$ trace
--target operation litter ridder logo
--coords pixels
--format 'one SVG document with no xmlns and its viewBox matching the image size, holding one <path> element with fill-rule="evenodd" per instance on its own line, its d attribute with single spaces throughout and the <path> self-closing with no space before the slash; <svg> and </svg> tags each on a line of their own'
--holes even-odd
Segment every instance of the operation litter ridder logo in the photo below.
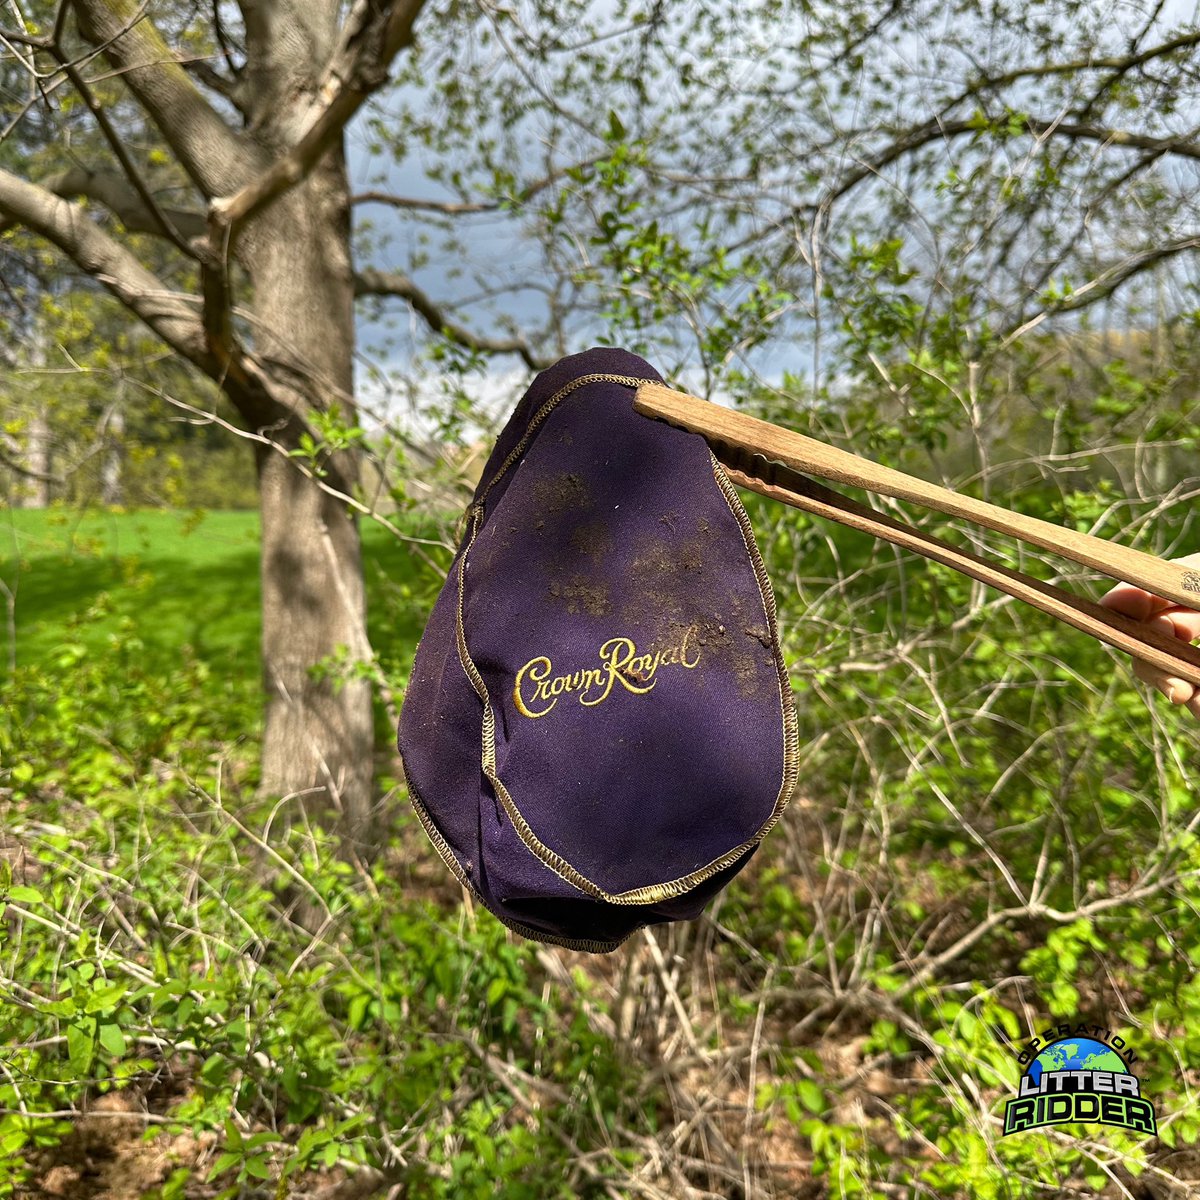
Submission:
<svg viewBox="0 0 1200 1200">
<path fill-rule="evenodd" d="M 1017 1059 L 1024 1068 L 1017 1097 L 1006 1101 L 1004 1135 L 1057 1124 L 1072 1122 L 1107 1124 L 1152 1135 L 1157 1131 L 1152 1103 L 1140 1094 L 1139 1082 L 1129 1069 L 1137 1057 L 1122 1038 L 1094 1025 L 1063 1025 L 1048 1029 L 1027 1044 Z"/>
</svg>

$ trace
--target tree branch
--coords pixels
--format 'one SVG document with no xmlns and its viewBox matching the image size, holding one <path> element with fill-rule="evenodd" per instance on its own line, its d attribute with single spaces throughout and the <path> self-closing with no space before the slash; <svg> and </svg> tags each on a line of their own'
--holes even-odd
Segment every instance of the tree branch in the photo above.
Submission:
<svg viewBox="0 0 1200 1200">
<path fill-rule="evenodd" d="M 1193 30 L 1142 51 L 1136 51 L 1123 56 L 1091 57 L 1055 63 L 1045 63 L 1019 68 L 994 76 L 983 76 L 971 82 L 955 99 L 949 107 L 953 107 L 964 100 L 983 91 L 997 89 L 1025 79 L 1062 74 L 1073 74 L 1086 71 L 1107 70 L 1114 73 L 1101 85 L 1101 89 L 1109 87 L 1119 78 L 1137 67 L 1180 50 L 1193 48 L 1200 44 L 1200 30 Z"/>
<path fill-rule="evenodd" d="M 90 42 L 101 48 L 173 150 L 184 169 L 207 198 L 235 188 L 252 162 L 250 149 L 203 96 L 139 5 L 130 0 L 74 0 L 81 34 Z"/>
<path fill-rule="evenodd" d="M 241 79 L 230 79 L 215 69 L 206 58 L 179 60 L 184 69 L 206 86 L 221 96 L 234 106 L 242 116 L 246 115 L 245 89 Z"/>
<path fill-rule="evenodd" d="M 453 215 L 498 211 L 505 202 L 501 200 L 472 202 L 455 202 L 402 197 L 376 190 L 355 194 L 351 199 L 351 204 L 378 203 L 405 210 L 427 211 Z M 581 170 L 597 163 L 604 156 L 592 156 L 568 167 L 560 168 L 526 186 L 513 199 L 518 203 L 524 203 L 559 180 L 571 170 Z"/>
<path fill-rule="evenodd" d="M 367 267 L 355 275 L 355 296 L 393 296 L 405 299 L 424 320 L 432 331 L 465 348 L 488 354 L 516 353 L 532 370 L 541 370 L 550 365 L 550 361 L 537 356 L 523 337 L 491 338 L 478 335 L 449 319 L 444 310 L 434 301 L 409 277 L 399 272 L 384 272 Z"/>
<path fill-rule="evenodd" d="M 497 211 L 500 206 L 500 201 L 478 202 L 457 202 L 395 196 L 389 193 L 374 190 L 356 194 L 351 197 L 351 204 L 378 203 L 402 210 L 436 212 L 440 214 L 457 215 Z"/>
<path fill-rule="evenodd" d="M 1144 882 L 1121 893 L 1101 897 L 1070 911 L 1055 910 L 1036 901 L 992 912 L 986 919 L 963 935 L 951 945 L 936 955 L 922 954 L 918 960 L 923 963 L 898 989 L 888 994 L 891 1002 L 901 1001 L 931 979 L 941 968 L 962 955 L 993 929 L 1012 920 L 1045 920 L 1060 924 L 1068 924 L 1123 905 L 1131 905 L 1145 901 L 1195 873 L 1165 875 L 1149 882 Z"/>
<path fill-rule="evenodd" d="M 335 53 L 317 94 L 328 98 L 298 142 L 264 172 L 233 195 L 213 200 L 211 207 L 214 243 L 234 240 L 237 227 L 308 176 L 367 98 L 385 82 L 391 62 L 401 48 L 411 45 L 415 20 L 425 0 L 395 0 L 380 7 L 362 1 L 348 22 L 342 45 Z"/>
<path fill-rule="evenodd" d="M 201 318 L 200 298 L 171 290 L 133 255 L 97 225 L 81 207 L 0 169 L 0 214 L 49 240 L 86 274 L 100 283 L 171 348 L 223 387 L 247 421 L 262 426 L 292 420 L 292 406 L 276 397 L 269 379 L 251 356 L 244 354 L 233 338 L 214 337 Z"/>
<path fill-rule="evenodd" d="M 840 179 L 826 195 L 823 204 L 830 204 L 844 196 L 863 180 L 874 175 L 905 155 L 935 141 L 984 132 L 977 117 L 952 120 L 932 119 L 905 132 Z M 1027 115 L 1023 120 L 1030 134 L 1038 138 L 1052 136 L 1092 141 L 1200 160 L 1200 144 L 1191 138 L 1181 135 L 1158 137 L 1091 124 L 1045 121 Z"/>
<path fill-rule="evenodd" d="M 1200 144 L 1193 135 L 1172 135 L 1158 137 L 1091 124 L 1045 121 L 1027 118 L 1026 122 L 1031 132 L 1036 136 L 1059 135 L 1069 138 L 1093 141 L 1196 160 L 1200 160 Z"/>
<path fill-rule="evenodd" d="M 1082 207 L 1076 223 L 1074 236 L 1064 240 L 1063 248 L 1074 247 L 1083 238 L 1096 212 L 1107 200 L 1138 175 L 1142 173 L 1162 156 L 1162 151 L 1144 153 L 1122 172 L 1105 183 L 1104 187 Z M 1033 293 L 1041 292 L 1054 273 L 1061 269 L 1064 254 L 1048 254 L 1029 290 Z M 1007 261 L 1010 252 L 1031 218 L 1027 215 L 1021 226 L 1014 230 L 1006 240 L 998 256 L 998 261 Z M 1065 149 L 1055 170 L 1057 176 L 1068 153 Z"/>
<path fill-rule="evenodd" d="M 1000 343 L 1001 349 L 1038 326 L 1050 317 L 1069 312 L 1077 311 L 1109 297 L 1127 280 L 1160 262 L 1190 250 L 1200 249 L 1200 233 L 1157 245 L 1133 255 L 1110 267 L 1059 301 L 1046 306 L 1041 312 L 1030 318 L 1018 321 L 1001 336 Z"/>
<path fill-rule="evenodd" d="M 157 219 L 128 181 L 115 173 L 94 171 L 81 166 L 76 166 L 57 173 L 42 181 L 42 186 L 60 198 L 69 199 L 81 196 L 102 204 L 119 219 L 126 228 L 133 232 L 157 234 L 161 232 Z M 189 241 L 206 237 L 206 220 L 198 211 L 161 206 L 157 208 L 171 223 L 182 237 Z"/>
<path fill-rule="evenodd" d="M 56 16 L 53 36 L 49 38 L 25 39 L 30 45 L 47 51 L 58 64 L 58 68 L 80 96 L 94 117 L 104 137 L 138 198 L 138 221 L 144 230 L 166 238 L 188 256 L 195 254 L 149 189 L 100 99 L 79 70 L 78 62 L 67 53 L 62 44 L 67 0 L 61 0 Z M 53 106 L 42 82 L 42 78 L 32 60 L 26 65 L 48 108 Z"/>
<path fill-rule="evenodd" d="M 113 442 L 111 437 L 103 427 L 99 436 L 85 452 L 72 464 L 59 473 L 45 473 L 26 466 L 11 456 L 20 452 L 20 446 L 10 435 L 3 435 L 4 448 L 0 448 L 0 465 L 24 477 L 38 481 L 63 485 L 89 461 L 107 448 Z"/>
<path fill-rule="evenodd" d="M 150 231 L 166 238 L 185 254 L 193 253 L 187 243 L 158 204 L 126 149 L 121 138 L 99 99 L 60 45 L 56 44 L 52 52 L 69 80 L 91 111 L 112 151 L 137 195 L 151 227 Z"/>
<path fill-rule="evenodd" d="M 1075 311 L 1110 295 L 1122 284 L 1133 276 L 1162 261 L 1181 253 L 1200 248 L 1200 233 L 1160 244 L 1125 259 L 1104 271 L 1074 291 L 1055 307 L 1055 313 Z"/>
<path fill-rule="evenodd" d="M 0 448 L 0 465 L 17 474 L 36 481 L 63 485 L 66 481 L 66 475 L 52 474 L 39 471 L 25 466 L 8 454 L 4 448 Z"/>
<path fill-rule="evenodd" d="M 168 289 L 165 284 L 143 266 L 137 258 L 108 235 L 80 207 L 65 200 L 46 189 L 0 169 L 0 213 L 51 241 L 86 273 L 101 283 L 170 347 L 211 374 L 212 358 L 207 348 L 195 298 Z"/>
</svg>

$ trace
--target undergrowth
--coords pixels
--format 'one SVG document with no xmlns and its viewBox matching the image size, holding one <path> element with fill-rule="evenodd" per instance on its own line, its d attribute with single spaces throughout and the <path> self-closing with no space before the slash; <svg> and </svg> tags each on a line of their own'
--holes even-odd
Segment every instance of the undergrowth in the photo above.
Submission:
<svg viewBox="0 0 1200 1200">
<path fill-rule="evenodd" d="M 254 800 L 259 703 L 254 667 L 157 641 L 112 580 L 42 635 L 48 650 L 8 670 L 0 734 L 0 1197 L 32 1187 L 81 1112 L 111 1090 L 136 1095 L 148 1136 L 209 1135 L 158 1187 L 159 1197 L 280 1196 L 363 1184 L 412 1198 L 724 1195 L 1031 1197 L 1135 1183 L 1165 1148 L 1192 1144 L 1200 1131 L 1194 1064 L 1200 1056 L 1200 869 L 1195 792 L 1185 767 L 1196 740 L 1183 715 L 1150 703 L 1115 655 L 946 571 L 916 563 L 860 536 L 750 503 L 776 591 L 801 724 L 801 783 L 788 814 L 745 871 L 699 922 L 642 933 L 611 957 L 577 955 L 524 943 L 461 898 L 428 848 L 392 772 L 390 731 L 381 720 L 379 794 L 386 841 L 372 862 L 347 862 L 292 798 Z M 1001 1138 L 1003 1103 L 1017 1088 L 1019 1044 L 1054 1020 L 1078 1018 L 1122 1033 L 1138 1051 L 1137 1076 L 1159 1113 L 1157 1142 L 1094 1126 Z M 398 694 L 438 577 L 415 562 L 374 579 L 377 651 Z M 156 568 L 152 552 L 126 585 L 152 598 Z M 1050 517 L 1059 501 L 1028 494 L 1026 509 Z M 1009 560 L 1049 578 L 1048 561 Z"/>
</svg>

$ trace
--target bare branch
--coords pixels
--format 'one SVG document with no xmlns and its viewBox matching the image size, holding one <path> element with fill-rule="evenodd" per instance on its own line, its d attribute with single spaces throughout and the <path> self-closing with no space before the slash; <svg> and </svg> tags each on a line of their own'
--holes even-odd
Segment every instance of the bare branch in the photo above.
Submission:
<svg viewBox="0 0 1200 1200">
<path fill-rule="evenodd" d="M 1109 87 L 1124 74 L 1155 59 L 1200 45 L 1200 30 L 1193 30 L 1139 52 L 1132 52 L 1124 56 L 1102 56 L 1039 64 L 1019 68 L 994 76 L 984 76 L 971 82 L 957 98 L 955 103 L 986 90 L 994 90 L 1024 79 L 1054 75 L 1067 75 L 1096 70 L 1107 70 L 1113 73 L 1101 86 L 1101 90 Z"/>
<path fill-rule="evenodd" d="M 261 175 L 232 195 L 212 201 L 213 243 L 227 241 L 221 230 L 235 236 L 237 227 L 293 186 L 305 180 L 367 98 L 384 83 L 392 60 L 401 49 L 411 44 L 415 20 L 425 0 L 396 0 L 378 9 L 363 3 L 349 23 L 343 44 L 336 53 L 317 94 L 328 98 L 300 140 Z"/>
<path fill-rule="evenodd" d="M 933 119 L 904 132 L 841 178 L 827 194 L 823 204 L 829 204 L 844 196 L 857 185 L 907 154 L 933 142 L 982 133 L 979 118 L 972 117 L 953 120 Z M 1159 137 L 1091 124 L 1048 121 L 1026 116 L 1023 121 L 1030 134 L 1037 138 L 1056 137 L 1090 141 L 1200 160 L 1200 144 L 1194 138 L 1182 135 Z"/>
<path fill-rule="evenodd" d="M 433 331 L 466 348 L 489 354 L 515 353 L 533 370 L 543 370 L 551 362 L 536 355 L 523 337 L 491 338 L 476 334 L 449 319 L 444 310 L 434 301 L 409 277 L 399 272 L 384 272 L 367 268 L 355 275 L 355 291 L 358 296 L 374 295 L 404 298 Z"/>
<path fill-rule="evenodd" d="M 0 447 L 0 465 L 24 477 L 41 482 L 63 484 L 67 481 L 65 475 L 42 472 L 25 466 L 8 454 L 4 449 Z"/>
<path fill-rule="evenodd" d="M 1200 235 L 1194 234 L 1189 236 L 1157 245 L 1130 256 L 1119 263 L 1107 269 L 1075 290 L 1054 308 L 1054 312 L 1067 312 L 1074 311 L 1111 295 L 1120 285 L 1133 276 L 1166 259 L 1190 250 L 1200 249 Z"/>
<path fill-rule="evenodd" d="M 1200 144 L 1195 135 L 1172 135 L 1157 137 L 1130 131 L 1089 124 L 1059 123 L 1028 118 L 1026 122 L 1031 132 L 1039 138 L 1051 135 L 1137 149 L 1200 161 Z"/>
<path fill-rule="evenodd" d="M 124 143 L 101 103 L 73 62 L 56 45 L 54 55 L 74 88 L 91 111 L 104 137 L 141 202 L 154 232 L 161 235 L 185 253 L 190 253 L 187 244 L 158 203 L 127 151 Z"/>
<path fill-rule="evenodd" d="M 1059 301 L 1046 307 L 1034 316 L 1017 322 L 1001 339 L 1000 348 L 1004 348 L 1052 316 L 1085 308 L 1110 296 L 1126 281 L 1162 261 L 1191 250 L 1200 249 L 1200 234 L 1193 235 L 1157 245 L 1130 256 L 1100 273 Z"/>
<path fill-rule="evenodd" d="M 5 444 L 5 448 L 0 448 L 0 465 L 24 477 L 38 481 L 63 485 L 88 462 L 112 444 L 112 439 L 106 428 L 102 427 L 98 438 L 73 463 L 57 473 L 47 473 L 24 465 L 12 455 L 20 452 L 20 447 L 15 438 L 5 434 L 0 439 Z"/>
<path fill-rule="evenodd" d="M 235 436 L 287 458 L 294 468 L 327 494 L 343 502 L 350 508 L 376 521 L 397 539 L 416 548 L 427 546 L 452 549 L 446 542 L 405 533 L 384 515 L 346 491 L 333 486 L 320 477 L 300 458 L 291 455 L 287 446 L 277 438 L 270 437 L 262 432 L 243 429 L 224 419 L 215 412 L 197 407 L 171 395 L 162 389 L 134 379 L 134 384 L 143 390 L 188 413 L 204 422 L 217 425 Z"/>
<path fill-rule="evenodd" d="M 496 211 L 500 206 L 499 201 L 479 202 L 456 202 L 396 196 L 382 191 L 373 190 L 356 194 L 350 198 L 352 204 L 378 203 L 402 210 L 423 211 L 452 215 L 469 214 Z"/>
<path fill-rule="evenodd" d="M 43 187 L 63 199 L 70 199 L 81 196 L 102 204 L 118 218 L 126 228 L 133 232 L 154 233 L 161 232 L 154 215 L 126 179 L 114 173 L 94 171 L 77 165 L 41 181 Z M 203 215 L 197 211 L 157 205 L 159 211 L 167 218 L 182 237 L 189 240 L 206 237 L 206 223 Z"/>
<path fill-rule="evenodd" d="M 958 137 L 979 135 L 987 130 L 978 116 L 950 120 L 940 114 L 920 124 L 901 131 L 877 150 L 858 159 L 854 167 L 840 175 L 818 199 L 790 207 L 770 222 L 770 227 L 776 231 L 791 230 L 801 217 L 828 213 L 832 206 L 866 180 L 878 176 L 883 170 L 907 155 L 938 141 L 948 142 Z M 1094 124 L 1051 121 L 1024 115 L 1023 121 L 1028 134 L 1039 139 L 1057 138 L 1097 142 L 1101 144 L 1147 151 L 1150 161 L 1167 155 L 1200 161 L 1200 142 L 1195 135 L 1178 134 L 1161 137 Z M 764 237 L 760 231 L 746 236 L 728 246 L 730 252 L 741 250 Z M 870 130 L 858 135 L 847 135 L 848 140 L 868 137 Z"/>
<path fill-rule="evenodd" d="M 250 148 L 206 100 L 143 11 L 128 0 L 75 0 L 81 34 L 94 44 L 99 45 L 157 127 L 199 189 L 207 197 L 227 192 L 237 185 L 252 162 Z"/>
<path fill-rule="evenodd" d="M 241 114 L 246 115 L 245 89 L 240 79 L 230 79 L 215 69 L 206 58 L 180 59 L 182 67 L 199 81 L 231 103 Z"/>
<path fill-rule="evenodd" d="M 402 197 L 376 190 L 371 190 L 354 195 L 351 199 L 351 204 L 378 203 L 405 210 L 426 211 L 455 215 L 499 211 L 505 202 L 501 200 L 473 202 L 454 202 Z M 593 156 L 569 167 L 563 167 L 528 185 L 514 196 L 515 203 L 524 203 L 559 180 L 573 170 L 580 170 L 593 165 L 604 156 Z"/>
<path fill-rule="evenodd" d="M 70 82 L 87 105 L 140 201 L 150 227 L 150 231 L 165 237 L 186 254 L 192 254 L 188 244 L 158 204 L 126 149 L 122 140 L 95 93 L 59 45 L 52 51 Z"/>
<path fill-rule="evenodd" d="M 1190 876 L 1195 876 L 1195 871 L 1176 874 L 1167 874 L 1118 893 L 1101 897 L 1070 911 L 1062 911 L 1034 902 L 995 911 L 938 954 L 922 956 L 922 963 L 890 997 L 894 1001 L 908 996 L 936 974 L 943 966 L 961 956 L 994 928 L 1013 920 L 1046 920 L 1059 924 L 1068 924 L 1123 905 L 1133 905 L 1151 898 Z"/>
<path fill-rule="evenodd" d="M 138 259 L 101 229 L 82 209 L 47 190 L 0 169 L 0 213 L 51 241 L 86 273 L 96 279 L 177 352 L 208 371 L 213 364 L 206 346 L 196 298 L 172 291 L 142 264 Z"/>
<path fill-rule="evenodd" d="M 212 338 L 200 316 L 201 298 L 171 290 L 89 217 L 83 208 L 0 169 L 0 214 L 49 240 L 89 276 L 99 282 L 169 346 L 223 387 L 245 418 L 261 427 L 277 421 L 287 422 L 292 416 L 290 406 L 278 399 L 262 370 L 232 339 Z"/>
<path fill-rule="evenodd" d="M 145 231 L 165 237 L 186 254 L 193 252 L 148 188 L 115 126 L 97 95 L 80 71 L 78 61 L 70 57 L 62 46 L 62 36 L 67 5 L 64 1 L 58 8 L 53 38 L 40 40 L 40 48 L 46 49 L 58 64 L 58 70 L 74 88 L 91 112 L 139 201 L 139 221 Z M 31 72 L 36 86 L 48 108 L 54 107 L 32 59 L 26 66 Z"/>
</svg>

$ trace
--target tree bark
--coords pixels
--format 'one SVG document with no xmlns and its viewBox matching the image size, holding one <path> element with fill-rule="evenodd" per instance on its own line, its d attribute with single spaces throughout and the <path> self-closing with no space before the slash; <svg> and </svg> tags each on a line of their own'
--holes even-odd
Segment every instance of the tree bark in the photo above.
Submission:
<svg viewBox="0 0 1200 1200">
<path fill-rule="evenodd" d="M 261 765 L 261 790 L 268 795 L 306 794 L 306 807 L 320 818 L 331 803 L 338 815 L 337 827 L 362 852 L 370 851 L 375 833 L 372 820 L 373 730 L 370 684 L 364 679 L 313 679 L 309 668 L 345 648 L 353 658 L 362 654 L 365 605 L 358 523 L 353 515 L 276 453 L 261 448 L 258 457 L 261 520 L 262 656 L 266 703 Z"/>
<path fill-rule="evenodd" d="M 24 507 L 41 509 L 50 506 L 50 485 L 49 476 L 52 470 L 50 429 L 45 414 L 38 409 L 30 418 L 27 429 L 27 460 L 30 473 L 29 478 L 17 482 L 24 492 L 22 503 Z"/>
<path fill-rule="evenodd" d="M 105 414 L 103 421 L 103 434 L 105 445 L 101 469 L 101 500 L 104 505 L 121 505 L 124 499 L 123 477 L 125 416 L 120 399 Z"/>
<path fill-rule="evenodd" d="M 338 829 L 359 852 L 368 852 L 376 839 L 372 821 L 373 725 L 371 686 L 364 677 L 312 677 L 311 668 L 332 657 L 359 659 L 369 654 L 359 528 L 355 514 L 281 454 L 261 447 L 257 459 L 260 490 L 263 679 L 266 693 L 261 790 L 274 796 L 306 791 L 309 810 L 336 809 Z M 293 393 L 300 415 L 336 404 L 347 424 L 353 425 L 354 284 L 350 245 L 350 197 L 341 138 L 306 179 L 248 224 L 238 249 L 253 293 L 253 346 L 259 360 L 271 364 L 279 388 Z M 296 143 L 297 96 L 314 90 L 336 35 L 335 6 L 307 5 L 302 15 L 277 2 L 248 22 L 248 50 L 255 75 L 259 142 L 269 154 Z M 359 455 L 344 450 L 326 465 L 330 485 L 349 494 L 359 480 Z M 290 450 L 301 430 L 297 422 L 271 435 Z"/>
</svg>

